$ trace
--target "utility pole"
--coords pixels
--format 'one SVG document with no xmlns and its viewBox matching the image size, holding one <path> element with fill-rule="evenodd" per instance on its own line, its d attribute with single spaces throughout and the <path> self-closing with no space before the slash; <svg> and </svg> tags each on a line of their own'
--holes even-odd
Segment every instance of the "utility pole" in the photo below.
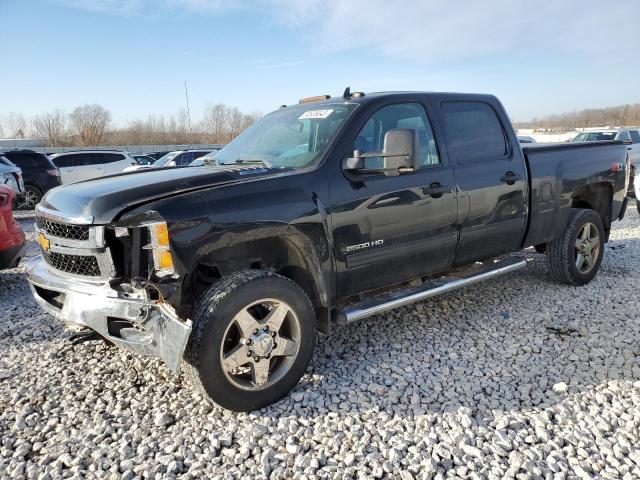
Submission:
<svg viewBox="0 0 640 480">
<path fill-rule="evenodd" d="M 186 79 L 184 83 L 185 85 L 185 90 L 186 106 L 188 121 L 188 134 L 192 133 L 191 132 L 191 126 L 190 113 L 189 106 L 188 89 Z"/>
</svg>

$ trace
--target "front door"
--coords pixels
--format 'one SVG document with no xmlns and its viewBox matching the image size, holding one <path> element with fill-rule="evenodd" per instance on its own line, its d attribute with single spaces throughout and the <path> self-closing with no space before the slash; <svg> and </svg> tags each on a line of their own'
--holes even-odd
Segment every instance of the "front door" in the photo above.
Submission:
<svg viewBox="0 0 640 480">
<path fill-rule="evenodd" d="M 422 103 L 412 102 L 391 104 L 378 109 L 367 119 L 345 156 L 352 156 L 354 151 L 382 151 L 385 133 L 394 128 L 410 128 L 416 130 L 420 147 L 420 165 L 417 171 L 396 176 L 362 175 L 355 179 L 344 174 L 340 165 L 330 184 L 331 203 L 330 208 L 337 276 L 336 280 L 338 297 L 344 297 L 447 269 L 451 264 L 457 240 L 457 207 L 453 176 L 449 165 L 443 164 L 428 116 Z M 382 163 L 382 158 L 368 159 L 367 165 Z"/>
<path fill-rule="evenodd" d="M 480 101 L 452 101 L 442 101 L 438 106 L 449 158 L 453 166 L 458 194 L 460 236 L 454 264 L 458 265 L 520 250 L 525 232 L 527 215 L 527 175 L 524 158 L 519 145 L 510 145 L 504 126 L 493 106 Z"/>
</svg>

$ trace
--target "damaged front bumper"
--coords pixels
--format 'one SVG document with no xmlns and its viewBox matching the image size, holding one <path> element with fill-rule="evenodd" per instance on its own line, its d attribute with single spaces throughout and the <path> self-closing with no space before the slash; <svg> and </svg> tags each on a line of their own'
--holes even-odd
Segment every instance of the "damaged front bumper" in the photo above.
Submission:
<svg viewBox="0 0 640 480">
<path fill-rule="evenodd" d="M 183 320 L 178 317 L 172 307 L 164 302 L 143 299 L 136 295 L 117 291 L 111 288 L 108 283 L 99 283 L 66 278 L 51 272 L 41 255 L 26 262 L 27 275 L 35 298 L 42 308 L 71 327 L 86 327 L 96 332 L 106 339 L 121 347 L 142 355 L 161 359 L 172 372 L 179 373 L 181 362 L 190 334 L 192 324 L 190 320 Z"/>
</svg>

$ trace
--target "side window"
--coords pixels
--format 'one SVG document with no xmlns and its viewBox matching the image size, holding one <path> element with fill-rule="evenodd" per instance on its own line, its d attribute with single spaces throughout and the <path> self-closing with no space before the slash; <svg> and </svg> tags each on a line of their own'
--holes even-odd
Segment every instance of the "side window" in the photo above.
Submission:
<svg viewBox="0 0 640 480">
<path fill-rule="evenodd" d="M 120 154 L 109 153 L 105 153 L 101 155 L 103 158 L 102 163 L 111 163 L 120 161 L 124 159 L 124 155 Z"/>
<path fill-rule="evenodd" d="M 640 134 L 637 130 L 633 130 L 629 132 L 633 144 L 640 144 Z"/>
<path fill-rule="evenodd" d="M 384 144 L 384 136 L 390 130 L 398 128 L 412 129 L 416 131 L 418 137 L 420 165 L 424 167 L 437 165 L 441 163 L 436 142 L 431 125 L 422 106 L 417 103 L 400 103 L 386 106 L 375 112 L 360 131 L 354 142 L 353 149 L 363 152 L 372 151 L 382 151 Z M 371 158 L 366 164 L 372 168 L 383 167 L 383 158 Z"/>
<path fill-rule="evenodd" d="M 102 154 L 98 153 L 85 153 L 83 154 L 79 154 L 75 155 L 75 158 L 77 166 L 90 166 L 99 164 L 103 163 L 102 158 Z"/>
<path fill-rule="evenodd" d="M 53 160 L 53 161 L 56 166 L 56 167 L 61 168 L 73 167 L 77 165 L 74 157 L 77 157 L 77 155 L 67 155 L 65 156 L 58 157 Z"/>
<path fill-rule="evenodd" d="M 444 121 L 444 131 L 449 153 L 460 163 L 493 160 L 504 158 L 508 154 L 508 149 L 505 134 L 497 114 L 490 105 L 482 102 L 448 101 L 441 104 Z"/>
<path fill-rule="evenodd" d="M 188 165 L 193 159 L 193 153 L 191 152 L 186 152 L 184 153 L 179 155 L 179 156 L 176 160 L 176 166 L 181 166 Z"/>
<path fill-rule="evenodd" d="M 630 136 L 629 132 L 625 131 L 621 131 L 623 132 L 620 132 L 619 137 L 618 139 L 623 141 L 628 140 L 630 140 Z"/>
<path fill-rule="evenodd" d="M 32 158 L 30 154 L 27 153 L 17 152 L 16 153 L 8 152 L 5 156 L 10 159 L 13 163 L 22 169 L 33 168 L 37 168 L 38 166 L 37 162 Z"/>
</svg>

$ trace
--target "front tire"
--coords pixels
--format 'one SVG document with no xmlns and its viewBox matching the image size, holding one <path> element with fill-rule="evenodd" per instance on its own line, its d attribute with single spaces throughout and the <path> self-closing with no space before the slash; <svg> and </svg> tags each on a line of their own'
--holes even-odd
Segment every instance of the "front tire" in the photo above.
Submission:
<svg viewBox="0 0 640 480">
<path fill-rule="evenodd" d="M 285 396 L 298 382 L 304 373 L 312 357 L 316 335 L 316 320 L 314 310 L 308 297 L 300 287 L 287 278 L 268 271 L 252 270 L 232 274 L 224 278 L 204 293 L 194 307 L 192 315 L 193 329 L 185 354 L 185 369 L 192 384 L 210 401 L 230 410 L 247 412 L 267 406 Z"/>
<path fill-rule="evenodd" d="M 547 244 L 548 263 L 550 276 L 556 281 L 577 286 L 586 284 L 594 277 L 600 266 L 604 252 L 605 231 L 601 218 L 595 211 L 586 209 L 571 209 L 565 232 L 562 236 Z"/>
</svg>

